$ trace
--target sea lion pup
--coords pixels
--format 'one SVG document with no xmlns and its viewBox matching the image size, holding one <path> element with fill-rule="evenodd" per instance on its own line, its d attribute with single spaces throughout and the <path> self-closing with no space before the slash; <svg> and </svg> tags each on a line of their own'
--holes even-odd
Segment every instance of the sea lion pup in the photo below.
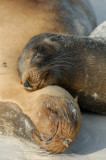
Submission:
<svg viewBox="0 0 106 160">
<path fill-rule="evenodd" d="M 19 91 L 23 93 L 19 93 L 17 88 L 17 96 L 13 97 L 11 91 L 11 95 L 9 98 L 1 97 L 4 102 L 0 102 L 0 131 L 4 134 L 15 136 L 19 137 L 17 138 L 22 138 L 26 140 L 34 143 L 40 145 L 40 147 L 47 151 L 51 153 L 58 153 L 62 152 L 68 148 L 75 140 L 79 132 L 81 123 L 81 116 L 79 107 L 75 100 L 72 97 L 67 91 L 57 86 L 49 86 L 42 89 L 32 93 L 25 91 L 21 86 Z M 41 150 L 38 150 L 38 154 L 39 152 Z"/>
<path fill-rule="evenodd" d="M 78 95 L 78 102 L 80 106 L 89 110 L 100 113 L 106 114 L 106 43 L 97 40 L 89 37 L 78 37 L 69 35 L 57 34 L 48 33 L 44 33 L 36 36 L 31 39 L 26 45 L 22 51 L 19 57 L 18 62 L 18 69 L 20 80 L 27 90 L 31 91 L 39 89 L 44 87 L 48 85 L 53 85 L 55 84 L 61 86 L 66 89 L 74 96 Z"/>
</svg>

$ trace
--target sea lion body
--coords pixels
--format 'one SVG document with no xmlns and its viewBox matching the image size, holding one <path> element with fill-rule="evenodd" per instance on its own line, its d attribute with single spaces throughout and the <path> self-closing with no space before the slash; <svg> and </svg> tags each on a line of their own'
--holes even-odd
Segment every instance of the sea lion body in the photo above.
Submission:
<svg viewBox="0 0 106 160">
<path fill-rule="evenodd" d="M 8 1 L 5 0 L 0 2 L 1 4 L 0 17 L 2 24 L 1 22 L 0 33 L 0 67 L 0 95 L 2 94 L 6 87 L 7 92 L 9 89 L 7 85 L 4 84 L 7 83 L 11 84 L 10 76 L 11 78 L 11 76 L 17 80 L 17 60 L 20 52 L 23 47 L 31 37 L 40 33 L 46 32 L 59 33 L 65 33 L 81 35 L 84 34 L 88 35 L 95 27 L 96 25 L 96 19 L 91 6 L 88 1 L 83 2 L 82 0 L 79 1 L 75 0 L 70 1 L 66 0 L 67 1 L 59 0 L 52 1 L 46 0 L 42 1 L 36 0 L 38 1 L 28 0 L 19 0 L 17 4 L 17 0 L 13 1 L 12 0 Z M 76 29 L 77 26 L 78 28 Z"/>
<path fill-rule="evenodd" d="M 80 106 L 89 110 L 100 113 L 106 114 L 106 43 L 89 37 L 78 37 L 69 35 L 57 34 L 52 34 L 46 33 L 34 37 L 30 40 L 23 50 L 19 57 L 18 62 L 18 68 L 21 81 L 25 87 L 31 91 L 44 87 L 48 85 L 55 85 L 53 84 L 59 85 L 68 90 L 74 97 L 78 95 L 78 102 Z"/>
</svg>

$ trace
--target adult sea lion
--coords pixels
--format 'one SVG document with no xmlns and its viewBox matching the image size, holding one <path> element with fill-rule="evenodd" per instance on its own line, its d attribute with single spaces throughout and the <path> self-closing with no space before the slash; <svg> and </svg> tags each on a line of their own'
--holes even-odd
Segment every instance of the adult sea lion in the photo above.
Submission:
<svg viewBox="0 0 106 160">
<path fill-rule="evenodd" d="M 26 44 L 19 57 L 18 62 L 18 68 L 20 79 L 25 88 L 31 91 L 39 89 L 44 87 L 48 85 L 55 85 L 53 84 L 59 85 L 66 89 L 74 96 L 78 95 L 78 102 L 80 106 L 89 110 L 100 113 L 106 114 L 106 45 L 105 41 L 100 41 L 102 40 L 95 39 L 88 37 L 81 37 L 61 34 L 46 33 L 35 36 Z"/>
<path fill-rule="evenodd" d="M 9 91 L 8 85 L 3 85 L 8 82 L 8 84 L 12 84 L 10 76 L 17 80 L 17 60 L 20 52 L 22 48 L 32 36 L 43 32 L 64 33 L 80 35 L 88 35 L 96 26 L 96 19 L 89 1 L 75 0 L 65 0 L 67 1 L 59 0 L 46 0 L 38 1 L 40 0 L 35 1 L 31 0 L 19 0 L 17 4 L 17 0 L 11 1 L 13 0 L 7 1 L 6 0 L 2 1 L 0 0 L 1 7 L 0 14 L 1 25 L 0 28 L 0 83 L 0 97 L 6 87 L 7 92 L 8 91 Z"/>
</svg>

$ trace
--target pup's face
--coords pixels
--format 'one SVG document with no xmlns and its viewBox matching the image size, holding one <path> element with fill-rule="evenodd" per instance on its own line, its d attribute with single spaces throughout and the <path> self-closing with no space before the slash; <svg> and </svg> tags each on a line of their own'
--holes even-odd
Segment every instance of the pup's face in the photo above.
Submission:
<svg viewBox="0 0 106 160">
<path fill-rule="evenodd" d="M 57 84 L 58 79 L 59 75 L 58 70 L 58 66 L 56 66 L 56 64 L 59 60 L 60 59 L 56 59 L 56 54 L 59 54 L 59 49 L 60 47 L 58 43 L 55 38 L 54 39 L 52 34 L 42 34 L 37 36 L 36 36 L 31 39 L 22 51 L 18 59 L 18 74 L 21 82 L 27 90 L 31 91 L 39 89 L 52 84 Z M 56 71 L 57 69 L 57 73 Z"/>
</svg>

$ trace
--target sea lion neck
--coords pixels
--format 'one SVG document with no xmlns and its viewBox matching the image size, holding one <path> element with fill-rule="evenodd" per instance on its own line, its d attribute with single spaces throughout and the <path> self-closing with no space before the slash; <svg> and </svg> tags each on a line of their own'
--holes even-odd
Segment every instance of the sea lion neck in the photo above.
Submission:
<svg viewBox="0 0 106 160">
<path fill-rule="evenodd" d="M 83 48 L 83 44 L 79 37 L 67 35 L 54 35 L 54 40 L 56 40 L 57 44 L 58 42 L 60 46 L 60 50 L 56 54 L 54 59 L 53 60 L 55 63 L 54 67 L 55 75 L 57 82 L 57 84 L 65 88 L 69 91 L 70 91 L 73 96 L 75 91 L 76 92 L 78 90 L 82 90 L 83 86 L 85 73 L 84 68 L 84 57 L 81 57 L 82 52 Z"/>
<path fill-rule="evenodd" d="M 91 84 L 91 86 L 95 86 L 98 88 L 99 84 L 97 82 L 96 84 L 96 79 L 100 76 L 104 77 L 104 72 L 106 67 L 105 56 L 106 48 L 106 44 L 96 39 L 94 39 L 87 37 L 79 37 L 67 35 L 61 35 L 63 36 L 59 38 L 58 43 L 60 42 L 61 46 L 60 53 L 61 57 L 58 63 L 59 66 L 60 64 L 60 70 L 62 70 L 63 71 L 61 75 L 62 79 L 63 77 L 62 82 L 60 77 L 59 82 L 60 86 L 63 81 L 66 89 L 72 93 L 72 90 L 78 91 L 77 90 L 81 91 L 90 90 L 92 91 L 92 87 L 89 86 L 87 81 L 89 81 L 89 84 Z M 96 70 L 94 74 L 94 69 L 96 66 Z M 99 94 L 100 91 L 98 90 L 98 94 Z M 103 81 L 102 83 L 104 84 L 105 82 Z M 63 83 L 62 86 L 64 87 Z M 67 85 L 68 83 L 69 85 L 69 86 Z"/>
</svg>

